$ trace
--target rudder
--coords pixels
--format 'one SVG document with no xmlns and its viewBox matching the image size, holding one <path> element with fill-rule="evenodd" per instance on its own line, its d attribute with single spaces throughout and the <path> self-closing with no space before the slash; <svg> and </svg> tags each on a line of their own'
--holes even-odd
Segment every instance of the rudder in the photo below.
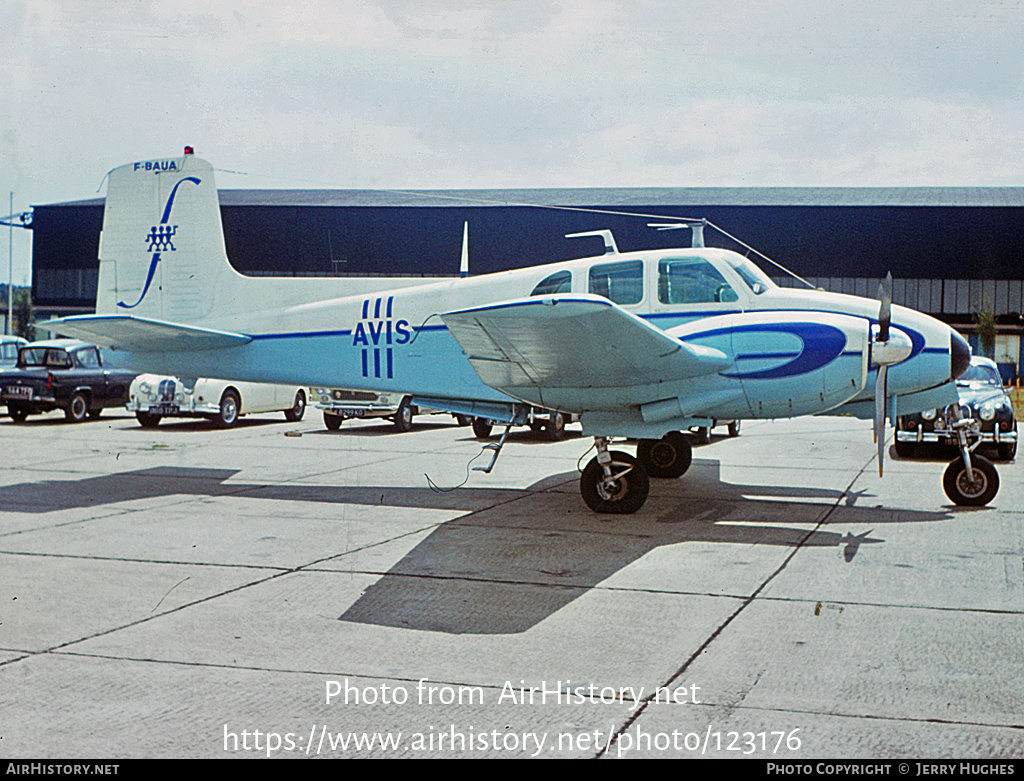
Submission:
<svg viewBox="0 0 1024 781">
<path fill-rule="evenodd" d="M 110 174 L 99 250 L 100 268 L 97 314 L 124 314 L 183 323 L 195 323 L 211 314 L 214 290 L 238 276 L 227 262 L 218 195 L 211 164 L 187 153 L 179 158 L 137 162 L 114 169 Z"/>
</svg>

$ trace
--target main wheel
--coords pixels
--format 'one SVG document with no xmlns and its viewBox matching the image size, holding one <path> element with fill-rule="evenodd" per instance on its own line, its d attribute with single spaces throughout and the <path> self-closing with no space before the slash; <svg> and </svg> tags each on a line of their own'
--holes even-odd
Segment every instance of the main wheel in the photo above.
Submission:
<svg viewBox="0 0 1024 781">
<path fill-rule="evenodd" d="M 303 418 L 306 406 L 306 397 L 304 391 L 300 390 L 296 394 L 294 401 L 293 407 L 284 412 L 286 420 L 290 422 L 298 422 Z"/>
<path fill-rule="evenodd" d="M 475 437 L 481 439 L 485 439 L 489 437 L 492 429 L 492 421 L 484 418 L 474 417 L 472 423 L 472 429 Z"/>
<path fill-rule="evenodd" d="M 989 460 L 972 453 L 971 458 L 973 481 L 969 481 L 962 459 L 957 459 L 949 464 L 944 474 L 943 485 L 946 494 L 955 504 L 965 506 L 983 506 L 993 499 L 999 489 L 999 477 L 995 467 Z"/>
<path fill-rule="evenodd" d="M 65 416 L 68 421 L 77 423 L 85 420 L 88 414 L 88 401 L 84 393 L 77 392 L 71 396 L 68 407 L 65 410 Z"/>
<path fill-rule="evenodd" d="M 687 437 L 680 432 L 674 431 L 666 433 L 661 440 L 640 440 L 637 447 L 637 457 L 651 477 L 673 479 L 679 477 L 687 471 L 692 461 L 692 448 Z"/>
<path fill-rule="evenodd" d="M 630 514 L 636 512 L 645 503 L 649 490 L 649 477 L 642 464 L 628 454 L 617 451 L 610 451 L 612 478 L 606 482 L 604 470 L 596 457 L 589 462 L 580 477 L 580 490 L 585 503 L 595 512 L 613 514 Z"/>
<path fill-rule="evenodd" d="M 240 406 L 240 400 L 237 394 L 234 390 L 228 389 L 223 393 L 220 403 L 220 408 L 218 413 L 214 418 L 215 424 L 220 428 L 229 428 L 234 426 L 238 421 Z"/>
<path fill-rule="evenodd" d="M 413 407 L 409 404 L 407 400 L 403 400 L 398 410 L 393 418 L 395 429 L 400 432 L 407 432 L 411 430 L 415 411 Z"/>
</svg>

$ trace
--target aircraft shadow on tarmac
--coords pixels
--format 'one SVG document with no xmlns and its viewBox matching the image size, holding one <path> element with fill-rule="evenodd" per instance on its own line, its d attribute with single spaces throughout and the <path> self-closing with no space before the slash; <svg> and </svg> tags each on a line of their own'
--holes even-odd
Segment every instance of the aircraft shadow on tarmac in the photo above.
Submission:
<svg viewBox="0 0 1024 781">
<path fill-rule="evenodd" d="M 363 486 L 357 487 L 233 482 L 238 470 L 177 467 L 161 467 L 77 480 L 26 483 L 2 488 L 0 506 L 9 511 L 41 513 L 171 495 L 236 496 L 274 500 L 465 510 L 468 514 L 438 526 L 375 582 L 338 618 L 350 622 L 459 634 L 512 634 L 526 631 L 657 547 L 689 542 L 838 548 L 850 562 L 861 545 L 883 543 L 871 533 L 879 524 L 942 521 L 955 517 L 947 512 L 856 506 L 863 495 L 812 487 L 737 485 L 721 481 L 718 460 L 695 459 L 689 473 L 680 481 L 657 481 L 645 510 L 631 516 L 597 515 L 586 510 L 575 489 L 576 471 L 552 476 L 524 490 L 466 487 L 446 493 L 425 487 Z M 831 531 L 839 523 L 872 526 L 868 532 Z"/>
</svg>

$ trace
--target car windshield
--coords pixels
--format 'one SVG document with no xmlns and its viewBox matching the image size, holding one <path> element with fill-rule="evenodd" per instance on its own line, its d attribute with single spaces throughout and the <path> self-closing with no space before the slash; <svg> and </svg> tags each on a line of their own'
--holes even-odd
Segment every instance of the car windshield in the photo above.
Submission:
<svg viewBox="0 0 1024 781">
<path fill-rule="evenodd" d="M 19 355 L 19 365 L 29 367 L 68 368 L 72 367 L 72 359 L 68 352 L 62 349 L 46 348 L 24 348 Z"/>
<path fill-rule="evenodd" d="M 977 385 L 994 385 L 1000 387 L 1002 386 L 1001 379 L 996 371 L 991 367 L 986 365 L 972 364 L 968 368 L 957 380 L 957 384 L 962 386 Z"/>
</svg>

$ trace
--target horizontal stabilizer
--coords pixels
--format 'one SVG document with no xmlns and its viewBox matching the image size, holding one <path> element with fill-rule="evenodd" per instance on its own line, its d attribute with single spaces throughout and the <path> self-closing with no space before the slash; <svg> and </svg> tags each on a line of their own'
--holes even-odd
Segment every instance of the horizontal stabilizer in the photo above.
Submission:
<svg viewBox="0 0 1024 781">
<path fill-rule="evenodd" d="M 84 315 L 55 319 L 37 325 L 54 333 L 82 339 L 104 348 L 138 353 L 190 351 L 207 350 L 241 346 L 251 341 L 251 336 L 177 324 L 127 315 Z"/>
<path fill-rule="evenodd" d="M 715 373 L 731 364 L 731 360 L 719 350 L 681 341 L 601 297 L 586 295 L 537 296 L 442 315 L 443 321 L 463 349 L 480 378 L 488 386 L 500 390 L 533 386 L 539 388 L 618 388 L 685 379 Z"/>
</svg>

